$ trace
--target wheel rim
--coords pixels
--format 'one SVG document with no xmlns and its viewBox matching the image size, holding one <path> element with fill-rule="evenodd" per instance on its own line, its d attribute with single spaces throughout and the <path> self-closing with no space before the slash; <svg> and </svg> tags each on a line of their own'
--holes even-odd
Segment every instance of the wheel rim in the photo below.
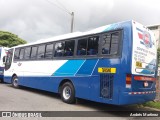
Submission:
<svg viewBox="0 0 160 120">
<path fill-rule="evenodd" d="M 18 85 L 18 79 L 16 77 L 13 81 L 13 84 L 16 88 Z"/>
<path fill-rule="evenodd" d="M 65 88 L 64 86 L 63 92 L 63 96 L 65 99 L 69 99 L 71 96 L 71 88 L 67 86 Z"/>
</svg>

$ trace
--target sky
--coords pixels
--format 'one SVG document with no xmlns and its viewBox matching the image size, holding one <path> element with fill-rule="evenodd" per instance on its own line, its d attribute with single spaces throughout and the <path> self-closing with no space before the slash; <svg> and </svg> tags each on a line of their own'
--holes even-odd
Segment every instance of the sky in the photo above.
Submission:
<svg viewBox="0 0 160 120">
<path fill-rule="evenodd" d="M 74 12 L 75 16 L 74 17 L 74 32 L 80 31 L 82 32 L 96 28 L 105 25 L 122 21 L 130 20 L 134 20 L 141 23 L 146 26 L 151 25 L 160 24 L 160 0 L 0 0 L 0 31 L 8 31 L 13 33 L 17 35 L 21 38 L 27 41 L 28 43 L 36 41 L 40 39 L 43 39 L 59 35 L 66 34 L 70 32 L 71 21 L 71 17 L 70 12 Z"/>
</svg>

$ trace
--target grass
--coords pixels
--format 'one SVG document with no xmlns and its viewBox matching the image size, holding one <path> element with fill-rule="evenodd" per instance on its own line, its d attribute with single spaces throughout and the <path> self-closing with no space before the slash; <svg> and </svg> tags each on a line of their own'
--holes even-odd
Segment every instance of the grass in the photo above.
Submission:
<svg viewBox="0 0 160 120">
<path fill-rule="evenodd" d="M 160 101 L 155 102 L 152 101 L 148 102 L 147 102 L 141 105 L 149 107 L 154 108 L 160 109 Z"/>
</svg>

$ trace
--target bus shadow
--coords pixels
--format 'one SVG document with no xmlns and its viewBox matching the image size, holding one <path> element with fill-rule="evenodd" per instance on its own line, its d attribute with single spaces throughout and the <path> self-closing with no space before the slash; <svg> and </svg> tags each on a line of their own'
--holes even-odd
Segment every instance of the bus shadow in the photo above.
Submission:
<svg viewBox="0 0 160 120">
<path fill-rule="evenodd" d="M 13 88 L 13 86 L 9 84 L 8 83 L 8 87 L 10 87 L 14 89 L 18 89 L 29 92 L 37 94 L 44 96 L 50 97 L 53 98 L 53 97 L 57 99 L 60 99 L 60 95 L 56 93 L 46 91 L 42 90 L 40 90 L 36 89 L 23 86 L 19 86 L 19 88 Z"/>
</svg>

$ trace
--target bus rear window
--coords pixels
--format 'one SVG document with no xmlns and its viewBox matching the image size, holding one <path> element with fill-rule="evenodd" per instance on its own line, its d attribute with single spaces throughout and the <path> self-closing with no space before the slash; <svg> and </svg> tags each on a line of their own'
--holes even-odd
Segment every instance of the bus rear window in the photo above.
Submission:
<svg viewBox="0 0 160 120">
<path fill-rule="evenodd" d="M 118 51 L 119 38 L 120 38 L 119 32 L 115 32 L 117 33 L 105 34 L 103 35 L 102 40 L 102 54 L 107 55 L 113 54 L 117 54 L 118 52 Z"/>
<path fill-rule="evenodd" d="M 119 37 L 119 33 L 113 33 L 111 36 L 111 43 L 110 54 L 117 54 L 118 50 Z"/>
</svg>

